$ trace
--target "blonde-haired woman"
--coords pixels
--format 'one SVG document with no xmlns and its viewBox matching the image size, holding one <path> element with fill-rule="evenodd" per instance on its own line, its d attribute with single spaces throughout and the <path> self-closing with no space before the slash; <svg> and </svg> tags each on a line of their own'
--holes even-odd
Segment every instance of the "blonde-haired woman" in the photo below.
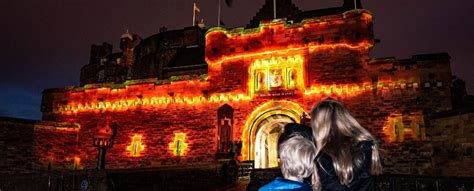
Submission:
<svg viewBox="0 0 474 191">
<path fill-rule="evenodd" d="M 315 169 L 316 173 L 313 173 L 312 179 L 313 189 L 318 190 L 335 190 L 339 191 L 354 190 L 375 190 L 374 179 L 374 175 L 380 174 L 382 170 L 378 147 L 375 137 L 364 128 L 358 122 L 340 102 L 331 99 L 327 99 L 317 104 L 313 109 L 311 115 L 311 123 L 316 149 L 316 158 Z"/>
</svg>

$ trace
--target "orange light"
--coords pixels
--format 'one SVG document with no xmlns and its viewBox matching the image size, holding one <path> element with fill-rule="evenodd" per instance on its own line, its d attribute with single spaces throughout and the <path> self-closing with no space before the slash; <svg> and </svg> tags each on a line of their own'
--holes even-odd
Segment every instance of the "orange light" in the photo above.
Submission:
<svg viewBox="0 0 474 191">
<path fill-rule="evenodd" d="M 42 121 L 40 122 L 39 122 L 34 125 L 34 129 L 37 130 L 41 129 L 44 130 L 60 131 L 63 132 L 78 132 L 80 129 L 80 124 L 76 123 L 60 122 L 54 122 Z"/>
<path fill-rule="evenodd" d="M 304 58 L 300 55 L 296 55 L 294 56 L 287 56 L 286 58 L 280 57 L 272 57 L 269 59 L 256 59 L 253 63 L 249 68 L 249 75 L 250 77 L 248 83 L 249 88 L 251 97 L 256 93 L 264 91 L 269 91 L 275 88 L 288 90 L 293 89 L 304 89 L 303 66 Z"/>
<path fill-rule="evenodd" d="M 233 101 L 231 102 L 248 101 L 255 98 L 251 97 L 255 94 L 252 90 L 255 90 L 257 76 L 251 75 L 248 85 L 250 90 L 249 94 L 239 93 L 226 93 L 212 94 L 207 97 L 194 93 L 194 96 L 182 95 L 177 95 L 173 97 L 169 96 L 156 96 L 154 91 L 140 98 L 126 98 L 105 100 L 100 102 L 91 101 L 86 103 L 80 102 L 85 99 L 71 99 L 71 102 L 65 105 L 58 105 L 53 111 L 53 113 L 75 114 L 81 112 L 119 111 L 123 111 L 140 107 L 144 108 L 151 107 L 158 107 L 171 104 L 196 105 L 202 104 L 226 102 Z M 314 84 L 308 88 L 304 88 L 304 82 L 302 74 L 298 76 L 298 74 L 302 73 L 302 69 L 295 67 L 297 76 L 296 83 L 296 87 L 300 87 L 305 96 L 318 95 L 324 95 L 329 96 L 333 95 L 344 96 L 355 96 L 375 90 L 380 91 L 398 90 L 405 85 L 405 80 L 389 81 L 344 84 Z M 249 71 L 256 71 L 266 67 L 270 70 L 271 61 L 262 63 L 261 60 L 256 60 L 254 64 Z M 294 60 L 294 63 L 301 64 L 302 57 L 297 55 L 286 60 Z M 87 92 L 77 93 L 78 94 L 86 94 L 86 96 L 90 96 L 89 100 L 94 100 L 95 94 L 91 94 Z M 278 63 L 282 63 L 286 59 L 280 58 L 275 58 L 273 64 Z M 124 91 L 119 95 L 124 96 L 130 96 L 128 91 Z M 56 128 L 59 130 L 65 130 L 76 131 L 79 129 L 66 129 Z M 267 91 L 271 86 L 265 86 L 264 90 Z M 419 87 L 414 85 L 410 89 L 416 89 Z M 417 84 L 416 81 L 410 84 Z M 409 89 L 409 86 L 402 89 Z M 111 96 L 107 94 L 103 97 Z"/>
<path fill-rule="evenodd" d="M 258 56 L 259 57 L 267 55 L 286 55 L 290 52 L 300 52 L 311 51 L 330 48 L 337 48 L 344 47 L 354 49 L 362 48 L 366 50 L 373 46 L 373 40 L 369 37 L 364 39 L 360 39 L 356 42 L 348 40 L 322 42 L 317 40 L 303 40 L 303 36 L 307 37 L 309 36 L 318 37 L 323 31 L 329 27 L 336 29 L 343 25 L 349 20 L 362 20 L 366 22 L 358 22 L 363 25 L 370 25 L 371 19 L 371 13 L 365 10 L 360 10 L 351 14 L 347 12 L 343 14 L 331 17 L 320 17 L 303 20 L 301 23 L 293 24 L 288 24 L 285 19 L 276 20 L 271 22 L 264 22 L 260 23 L 259 27 L 250 29 L 239 28 L 228 30 L 221 28 L 211 28 L 206 34 L 206 61 L 211 69 L 214 67 L 218 68 L 221 63 L 236 59 L 240 59 Z"/>
<path fill-rule="evenodd" d="M 244 160 L 254 160 L 254 149 L 253 147 L 256 135 L 257 130 L 258 130 L 255 126 L 268 117 L 277 114 L 283 114 L 288 116 L 293 119 L 298 123 L 300 122 L 300 118 L 303 113 L 307 113 L 300 105 L 294 102 L 288 101 L 269 101 L 255 109 L 246 119 L 246 122 L 242 131 L 242 139 L 241 137 L 242 144 L 241 155 Z"/>
<path fill-rule="evenodd" d="M 369 49 L 373 45 L 368 42 L 362 42 L 355 45 L 345 43 L 329 44 L 320 44 L 322 45 L 311 44 L 306 46 L 291 48 L 285 48 L 277 49 L 274 47 L 268 47 L 258 52 L 250 53 L 244 53 L 228 56 L 222 56 L 218 59 L 214 60 L 211 60 L 206 57 L 206 62 L 208 62 L 209 67 L 218 67 L 221 63 L 236 59 L 241 59 L 251 57 L 261 57 L 267 55 L 286 55 L 292 52 L 302 52 L 308 50 L 311 52 L 319 50 L 330 49 L 342 48 L 357 49 Z"/>
<path fill-rule="evenodd" d="M 387 142 L 403 142 L 407 140 L 416 140 L 414 141 L 426 140 L 426 131 L 424 125 L 423 115 L 420 113 L 413 113 L 407 116 L 403 116 L 402 114 L 392 114 L 388 117 L 383 129 L 384 134 L 386 135 L 385 140 Z"/>
<path fill-rule="evenodd" d="M 403 118 L 402 115 L 398 114 L 393 114 L 387 118 L 387 121 L 383 128 L 383 131 L 386 136 L 385 140 L 388 142 L 403 142 L 404 128 Z"/>
<path fill-rule="evenodd" d="M 74 157 L 74 162 L 73 166 L 74 164 L 74 169 L 79 169 L 81 164 L 81 158 L 77 157 Z"/>
<path fill-rule="evenodd" d="M 132 141 L 131 144 L 125 149 L 128 151 L 130 151 L 130 156 L 135 157 L 139 157 L 141 152 L 145 150 L 144 149 L 145 145 L 142 144 L 142 135 L 135 135 L 132 137 Z"/>
<path fill-rule="evenodd" d="M 173 140 L 174 141 L 169 144 L 169 148 L 175 156 L 184 156 L 187 151 L 188 145 L 186 142 L 186 134 L 184 133 L 175 133 L 175 136 Z"/>
</svg>

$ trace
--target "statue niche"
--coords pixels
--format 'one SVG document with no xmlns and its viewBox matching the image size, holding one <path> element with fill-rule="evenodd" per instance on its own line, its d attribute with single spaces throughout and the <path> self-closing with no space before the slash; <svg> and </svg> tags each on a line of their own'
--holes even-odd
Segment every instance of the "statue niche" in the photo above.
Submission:
<svg viewBox="0 0 474 191">
<path fill-rule="evenodd" d="M 218 141 L 218 153 L 230 153 L 232 150 L 232 146 L 233 124 L 233 114 L 234 110 L 230 105 L 226 104 L 225 104 L 218 109 L 218 136 L 219 134 Z"/>
</svg>

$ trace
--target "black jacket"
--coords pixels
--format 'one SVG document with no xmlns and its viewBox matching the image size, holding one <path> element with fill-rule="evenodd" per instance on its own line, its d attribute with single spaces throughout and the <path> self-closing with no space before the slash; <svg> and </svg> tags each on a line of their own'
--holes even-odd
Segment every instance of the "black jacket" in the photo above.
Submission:
<svg viewBox="0 0 474 191">
<path fill-rule="evenodd" d="M 375 177 L 371 173 L 372 150 L 371 148 L 373 144 L 371 141 L 364 141 L 356 145 L 358 152 L 355 153 L 354 158 L 358 157 L 362 157 L 363 164 L 359 167 L 353 164 L 354 168 L 353 173 L 353 179 L 349 187 L 341 184 L 336 174 L 331 158 L 327 155 L 323 154 L 317 159 L 318 175 L 319 175 L 322 187 L 322 191 L 371 191 L 375 190 Z"/>
</svg>

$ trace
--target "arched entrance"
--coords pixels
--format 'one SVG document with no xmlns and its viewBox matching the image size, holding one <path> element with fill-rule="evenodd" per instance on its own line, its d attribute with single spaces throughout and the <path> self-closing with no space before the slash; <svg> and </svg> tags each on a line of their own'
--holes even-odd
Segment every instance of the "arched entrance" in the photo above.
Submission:
<svg viewBox="0 0 474 191">
<path fill-rule="evenodd" d="M 290 101 L 269 101 L 254 110 L 248 117 L 243 130 L 241 139 L 242 145 L 241 156 L 243 160 L 255 160 L 255 168 L 265 168 L 274 167 L 278 165 L 276 161 L 277 151 L 277 141 L 281 133 L 281 129 L 284 124 L 291 122 L 300 123 L 300 116 L 306 111 L 299 105 Z"/>
<path fill-rule="evenodd" d="M 254 154 L 255 158 L 255 168 L 269 168 L 278 167 L 278 162 L 277 158 L 278 154 L 278 139 L 281 134 L 283 126 L 288 123 L 296 122 L 288 116 L 279 114 L 281 115 L 276 115 L 270 116 L 263 120 L 257 127 L 258 129 L 256 135 Z"/>
</svg>

